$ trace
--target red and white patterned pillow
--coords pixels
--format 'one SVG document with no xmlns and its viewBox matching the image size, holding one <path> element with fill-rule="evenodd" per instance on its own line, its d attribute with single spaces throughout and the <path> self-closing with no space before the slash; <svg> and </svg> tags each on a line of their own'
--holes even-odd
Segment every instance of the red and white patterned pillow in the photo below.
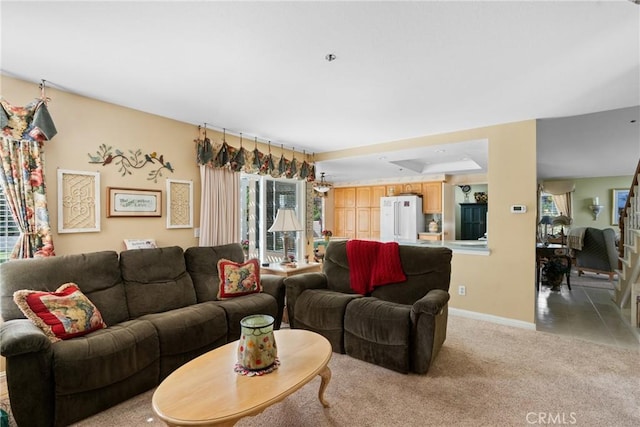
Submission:
<svg viewBox="0 0 640 427">
<path fill-rule="evenodd" d="M 238 263 L 225 259 L 220 259 L 217 264 L 220 282 L 217 299 L 227 299 L 249 294 L 262 292 L 262 287 L 260 281 L 260 269 L 258 259 L 251 259 L 243 263 Z"/>
<path fill-rule="evenodd" d="M 53 292 L 26 290 L 21 290 L 14 292 L 13 299 L 24 314 L 28 318 L 45 333 L 52 342 L 84 335 L 96 330 L 107 327 L 98 309 L 80 290 L 75 283 L 66 283 Z"/>
</svg>

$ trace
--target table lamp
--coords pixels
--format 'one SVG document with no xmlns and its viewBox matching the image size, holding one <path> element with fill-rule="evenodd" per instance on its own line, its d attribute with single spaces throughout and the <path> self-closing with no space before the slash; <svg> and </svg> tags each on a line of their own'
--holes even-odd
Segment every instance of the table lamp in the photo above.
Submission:
<svg viewBox="0 0 640 427">
<path fill-rule="evenodd" d="M 302 231 L 303 227 L 298 220 L 294 209 L 286 208 L 280 208 L 277 213 L 276 218 L 273 224 L 267 231 L 270 232 L 284 232 L 283 237 L 284 255 L 282 263 L 286 263 L 289 262 L 288 255 L 288 248 L 289 232 L 294 231 Z"/>
<path fill-rule="evenodd" d="M 548 235 L 550 226 L 552 226 L 552 219 L 550 216 L 544 215 L 538 224 L 539 241 L 545 246 L 549 245 L 548 244 Z"/>
<path fill-rule="evenodd" d="M 566 234 L 564 230 L 564 227 L 569 227 L 572 223 L 572 218 L 569 217 L 561 213 L 559 216 L 553 218 L 552 221 L 552 226 L 556 226 L 560 225 L 561 227 L 560 233 L 561 237 L 561 244 L 564 245 L 564 242 Z"/>
</svg>

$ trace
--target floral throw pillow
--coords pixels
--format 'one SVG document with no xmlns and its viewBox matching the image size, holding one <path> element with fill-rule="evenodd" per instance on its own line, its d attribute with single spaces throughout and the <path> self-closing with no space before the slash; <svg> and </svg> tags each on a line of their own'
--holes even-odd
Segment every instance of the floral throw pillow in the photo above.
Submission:
<svg viewBox="0 0 640 427">
<path fill-rule="evenodd" d="M 53 343 L 58 341 L 84 335 L 96 330 L 107 327 L 98 309 L 80 290 L 76 284 L 68 283 L 61 286 L 54 292 L 50 292 L 27 290 L 21 290 L 14 292 L 13 299 L 23 313 L 28 318 L 45 333 Z"/>
<path fill-rule="evenodd" d="M 260 283 L 260 269 L 258 259 L 251 259 L 243 263 L 238 263 L 225 259 L 220 259 L 217 264 L 220 282 L 217 298 L 222 300 L 249 294 L 262 292 L 262 287 Z"/>
</svg>

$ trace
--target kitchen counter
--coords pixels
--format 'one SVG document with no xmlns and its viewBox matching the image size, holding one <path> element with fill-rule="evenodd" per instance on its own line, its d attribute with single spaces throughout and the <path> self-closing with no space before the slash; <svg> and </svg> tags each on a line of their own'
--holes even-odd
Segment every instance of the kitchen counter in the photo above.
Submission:
<svg viewBox="0 0 640 427">
<path fill-rule="evenodd" d="M 490 250 L 487 246 L 487 240 L 451 240 L 439 241 L 417 240 L 415 241 L 399 241 L 398 243 L 401 245 L 426 246 L 431 247 L 446 247 L 451 249 L 454 254 L 460 254 L 481 255 L 486 256 L 490 255 Z"/>
</svg>

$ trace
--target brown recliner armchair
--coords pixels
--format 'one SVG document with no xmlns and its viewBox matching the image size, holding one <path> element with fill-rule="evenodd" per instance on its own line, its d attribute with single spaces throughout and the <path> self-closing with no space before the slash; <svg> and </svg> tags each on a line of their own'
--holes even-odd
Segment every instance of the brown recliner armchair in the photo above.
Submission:
<svg viewBox="0 0 640 427">
<path fill-rule="evenodd" d="M 587 227 L 584 231 L 584 236 L 581 250 L 574 249 L 573 253 L 576 260 L 576 267 L 579 275 L 582 275 L 584 271 L 606 274 L 609 276 L 609 280 L 612 281 L 618 267 L 618 253 L 615 242 L 616 238 L 614 230 L 610 228 L 602 229 Z"/>
<path fill-rule="evenodd" d="M 326 249 L 322 273 L 308 273 L 285 278 L 288 313 L 291 327 L 312 330 L 324 336 L 330 341 L 335 352 L 345 353 L 353 357 L 400 372 L 426 373 L 441 348 L 446 336 L 452 251 L 447 248 L 433 248 L 417 246 L 399 246 L 399 252 L 402 269 L 407 277 L 407 281 L 377 287 L 369 294 L 364 296 L 356 293 L 350 288 L 350 272 L 345 241 L 332 241 Z"/>
</svg>

